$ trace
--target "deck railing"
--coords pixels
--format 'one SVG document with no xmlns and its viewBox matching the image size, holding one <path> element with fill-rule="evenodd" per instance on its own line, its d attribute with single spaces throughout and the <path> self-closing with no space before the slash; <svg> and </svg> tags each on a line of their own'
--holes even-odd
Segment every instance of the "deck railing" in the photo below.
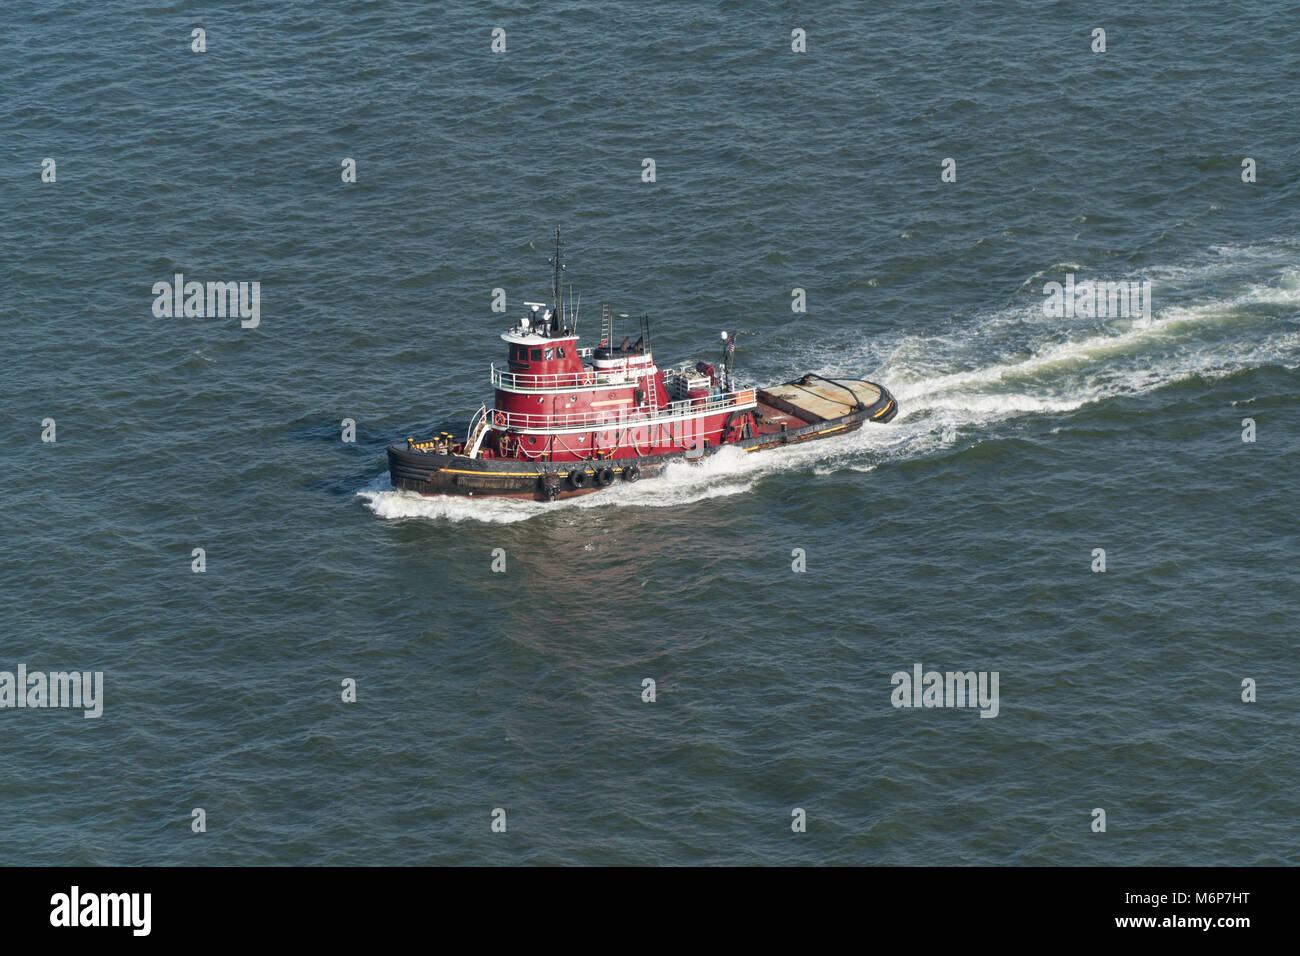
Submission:
<svg viewBox="0 0 1300 956">
<path fill-rule="evenodd" d="M 636 374 L 633 368 L 604 370 L 585 369 L 576 373 L 542 374 L 514 373 L 496 369 L 494 363 L 490 369 L 492 385 L 497 388 L 534 392 L 559 392 L 581 387 L 617 385 L 625 385 L 644 378 L 644 374 Z"/>
<path fill-rule="evenodd" d="M 493 425 L 499 430 L 512 429 L 562 429 L 591 427 L 597 429 L 647 426 L 671 420 L 750 408 L 757 406 L 755 389 L 742 389 L 733 392 L 716 394 L 707 398 L 691 399 L 672 402 L 662 408 L 610 409 L 569 414 L 523 413 L 495 410 L 492 414 Z"/>
</svg>

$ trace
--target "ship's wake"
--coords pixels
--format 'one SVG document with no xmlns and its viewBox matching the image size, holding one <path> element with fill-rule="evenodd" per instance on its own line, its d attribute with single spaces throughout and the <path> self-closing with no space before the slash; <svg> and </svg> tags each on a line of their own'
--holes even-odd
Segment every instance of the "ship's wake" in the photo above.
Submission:
<svg viewBox="0 0 1300 956">
<path fill-rule="evenodd" d="M 1300 243 L 1280 240 L 1253 246 L 1212 248 L 1195 264 L 1148 269 L 1132 277 L 1078 273 L 1077 279 L 1151 281 L 1154 304 L 1150 318 L 1048 318 L 1043 312 L 1042 284 L 1074 264 L 1060 264 L 1028 278 L 1011 307 L 987 314 L 953 317 L 944 329 L 932 334 L 887 336 L 868 345 L 871 354 L 844 355 L 830 368 L 811 344 L 806 364 L 784 370 L 787 375 L 815 369 L 828 376 L 865 377 L 885 383 L 897 397 L 901 413 L 889 425 L 867 425 L 855 433 L 803 445 L 752 453 L 727 448 L 699 464 L 675 463 L 661 477 L 552 503 L 493 498 L 427 497 L 390 490 L 386 473 L 357 493 L 379 517 L 510 523 L 565 509 L 616 507 L 671 507 L 748 491 L 766 476 L 795 470 L 825 475 L 842 471 L 870 471 L 894 461 L 945 453 L 1001 434 L 1010 421 L 1031 416 L 1062 416 L 1096 402 L 1144 394 L 1193 378 L 1213 379 L 1271 365 L 1296 370 L 1300 357 Z"/>
</svg>

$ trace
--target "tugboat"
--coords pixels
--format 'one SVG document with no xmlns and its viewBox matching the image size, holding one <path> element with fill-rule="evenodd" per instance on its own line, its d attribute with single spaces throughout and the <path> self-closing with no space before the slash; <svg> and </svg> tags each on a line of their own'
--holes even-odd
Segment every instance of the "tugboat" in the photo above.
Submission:
<svg viewBox="0 0 1300 956">
<path fill-rule="evenodd" d="M 724 333 L 721 360 L 665 369 L 656 365 L 651 351 L 649 316 L 640 317 L 635 343 L 628 334 L 615 346 L 619 315 L 603 304 L 599 344 L 594 348 L 579 348 L 578 309 L 566 308 L 561 293 L 561 239 L 556 229 L 551 306 L 526 301 L 529 311 L 501 336 L 509 348 L 506 366 L 489 370 L 495 395 L 492 407 L 483 405 L 472 418 L 463 441 L 446 432 L 386 448 L 392 486 L 426 495 L 500 496 L 549 501 L 601 490 L 615 483 L 654 477 L 675 461 L 699 461 L 728 447 L 755 452 L 847 433 L 869 422 L 887 423 L 897 415 L 897 402 L 884 386 L 862 380 L 832 380 L 812 373 L 762 390 L 740 384 L 734 375 L 736 334 Z"/>
</svg>

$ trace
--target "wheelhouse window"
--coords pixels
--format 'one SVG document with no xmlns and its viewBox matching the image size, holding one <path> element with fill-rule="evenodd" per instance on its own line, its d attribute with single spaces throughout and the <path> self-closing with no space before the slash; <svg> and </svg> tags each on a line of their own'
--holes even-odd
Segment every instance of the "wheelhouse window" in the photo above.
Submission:
<svg viewBox="0 0 1300 956">
<path fill-rule="evenodd" d="M 531 350 L 531 362 L 540 362 L 542 359 L 542 350 L 539 348 L 535 348 Z"/>
<path fill-rule="evenodd" d="M 558 358 L 563 359 L 567 356 L 563 346 L 559 346 L 557 349 L 557 354 Z"/>
<path fill-rule="evenodd" d="M 554 359 L 554 348 L 546 348 L 545 351 L 545 360 L 549 361 Z"/>
</svg>

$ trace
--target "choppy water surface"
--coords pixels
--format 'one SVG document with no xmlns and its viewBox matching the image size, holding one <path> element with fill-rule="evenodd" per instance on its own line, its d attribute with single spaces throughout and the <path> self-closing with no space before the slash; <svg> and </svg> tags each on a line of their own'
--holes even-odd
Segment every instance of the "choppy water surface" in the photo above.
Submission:
<svg viewBox="0 0 1300 956">
<path fill-rule="evenodd" d="M 1287 30 L 1295 4 L 1038 6 L 831 3 L 792 12 L 783 4 L 549 4 L 542 10 L 386 3 L 120 7 L 21 1 L 0 13 L 4 372 L 0 668 L 103 670 L 104 714 L 0 709 L 0 859 L 7 863 L 1297 863 L 1296 520 L 1300 342 L 1300 166 L 1293 113 L 1300 73 Z M 561 503 L 426 499 L 388 489 L 383 445 L 468 416 L 488 397 L 487 364 L 503 357 L 490 290 L 505 287 L 512 307 L 547 294 L 547 237 L 559 223 L 590 336 L 603 299 L 653 317 L 656 357 L 669 364 L 714 355 L 719 328 L 742 328 L 741 372 L 760 384 L 808 372 L 865 375 L 891 387 L 903 410 L 893 424 L 783 452 L 721 455 L 664 477 Z M 891 674 L 923 667 L 1000 673 L 1000 713 L 891 707 Z M 152 284 L 178 273 L 200 280 L 261 282 L 261 320 L 154 317 Z M 1042 288 L 1066 278 L 1152 283 L 1149 318 L 1047 318 Z M 792 28 L 808 31 L 808 53 L 789 52 Z M 490 53 L 492 27 L 507 29 L 507 53 Z M 790 833 L 792 808 L 808 811 L 808 833 Z M 190 833 L 192 808 L 207 810 L 208 833 Z M 508 833 L 489 832 L 494 807 L 507 809 Z M 192 27 L 206 28 L 207 53 L 189 51 Z M 1107 29 L 1107 53 L 1090 52 L 1092 28 Z M 342 158 L 357 159 L 357 183 L 340 182 Z M 339 441 L 342 418 L 358 422 L 357 443 Z M 807 289 L 808 313 L 790 311 L 793 288 Z M 940 182 L 943 158 L 957 159 L 957 183 Z M 1258 681 L 1258 703 L 1242 703 L 1242 679 Z M 1241 182 L 1242 158 L 1256 159 L 1258 182 Z M 1107 833 L 1090 832 L 1095 807 L 1107 810 Z"/>
</svg>

